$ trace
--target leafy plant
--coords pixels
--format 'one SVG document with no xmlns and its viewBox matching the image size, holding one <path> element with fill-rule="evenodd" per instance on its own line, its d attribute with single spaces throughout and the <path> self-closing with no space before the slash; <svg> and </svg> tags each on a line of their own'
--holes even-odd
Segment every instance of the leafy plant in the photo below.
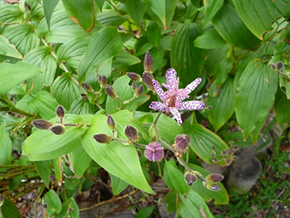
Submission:
<svg viewBox="0 0 290 218">
<path fill-rule="evenodd" d="M 101 167 L 110 175 L 112 193 L 117 196 L 129 186 L 142 192 L 144 200 L 151 194 L 158 199 L 160 193 L 152 188 L 155 176 L 163 178 L 170 190 L 166 196 L 167 205 L 183 217 L 214 217 L 205 203 L 211 199 L 217 204 L 228 204 L 228 196 L 221 182 L 223 176 L 215 173 L 211 174 L 200 167 L 196 157 L 209 164 L 230 165 L 234 159 L 234 153 L 237 143 L 229 132 L 236 127 L 239 137 L 257 142 L 270 110 L 274 108 L 279 124 L 289 123 L 290 111 L 285 109 L 289 102 L 289 29 L 290 6 L 288 1 L 220 0 L 216 1 L 184 0 L 134 0 L 48 1 L 20 0 L 18 4 L 0 4 L 0 122 L 1 203 L 3 217 L 20 217 L 15 208 L 10 206 L 18 197 L 37 189 L 34 202 L 42 202 L 47 207 L 46 215 L 52 217 L 79 217 L 79 209 L 75 199 L 82 189 L 90 189 Z M 138 215 L 151 213 L 155 209 L 148 204 L 148 209 L 139 210 Z M 120 200 L 128 197 L 129 193 L 121 195 Z M 168 158 L 168 154 L 173 154 L 173 158 Z"/>
</svg>

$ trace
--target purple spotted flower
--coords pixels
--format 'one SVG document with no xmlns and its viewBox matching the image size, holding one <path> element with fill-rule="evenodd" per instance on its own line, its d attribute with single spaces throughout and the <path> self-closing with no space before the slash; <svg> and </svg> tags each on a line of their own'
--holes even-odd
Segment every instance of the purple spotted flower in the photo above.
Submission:
<svg viewBox="0 0 290 218">
<path fill-rule="evenodd" d="M 150 144 L 146 146 L 145 153 L 145 157 L 149 160 L 154 162 L 156 161 L 160 161 L 162 159 L 164 154 L 163 149 L 160 144 L 156 142 L 154 142 L 150 143 Z"/>
<path fill-rule="evenodd" d="M 155 90 L 158 95 L 163 102 L 159 102 L 153 101 L 149 107 L 154 110 L 159 111 L 166 112 L 170 111 L 174 117 L 177 121 L 178 125 L 182 124 L 181 114 L 180 114 L 179 110 L 201 110 L 205 108 L 205 104 L 200 101 L 183 101 L 184 99 L 189 98 L 189 94 L 198 86 L 201 81 L 201 78 L 197 78 L 183 89 L 178 89 L 179 83 L 179 79 L 177 76 L 176 78 L 177 72 L 172 68 L 166 72 L 166 78 L 167 84 L 162 83 L 163 87 L 164 87 L 168 90 L 164 92 L 160 85 L 157 81 L 153 79 L 152 82 Z"/>
</svg>

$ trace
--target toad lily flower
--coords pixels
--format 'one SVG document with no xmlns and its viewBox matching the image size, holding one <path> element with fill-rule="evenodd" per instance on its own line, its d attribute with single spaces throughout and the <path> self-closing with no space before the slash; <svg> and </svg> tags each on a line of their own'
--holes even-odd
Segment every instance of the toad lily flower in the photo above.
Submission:
<svg viewBox="0 0 290 218">
<path fill-rule="evenodd" d="M 205 108 L 205 104 L 200 101 L 183 101 L 184 99 L 189 98 L 189 94 L 198 86 L 201 81 L 201 78 L 197 78 L 183 89 L 178 89 L 179 83 L 179 79 L 177 76 L 176 78 L 177 72 L 172 68 L 166 72 L 166 78 L 167 84 L 161 84 L 168 90 L 164 92 L 160 85 L 156 80 L 152 79 L 153 86 L 156 92 L 160 98 L 163 102 L 157 102 L 153 101 L 148 108 L 158 111 L 166 112 L 170 111 L 174 117 L 177 121 L 178 125 L 182 125 L 181 113 L 180 115 L 179 110 L 201 110 Z"/>
</svg>

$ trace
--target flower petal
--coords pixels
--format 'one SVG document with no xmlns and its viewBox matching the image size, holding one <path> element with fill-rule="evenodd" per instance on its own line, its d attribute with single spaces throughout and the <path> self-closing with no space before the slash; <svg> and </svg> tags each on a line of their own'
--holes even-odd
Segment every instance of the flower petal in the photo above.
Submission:
<svg viewBox="0 0 290 218">
<path fill-rule="evenodd" d="M 191 93 L 200 83 L 202 80 L 201 78 L 198 78 L 194 80 L 194 81 L 187 85 L 185 89 L 187 94 Z"/>
<path fill-rule="evenodd" d="M 150 108 L 157 111 L 161 111 L 163 112 L 168 111 L 168 108 L 165 103 L 153 101 L 153 103 L 152 101 L 149 107 Z"/>
<path fill-rule="evenodd" d="M 178 109 L 175 107 L 170 107 L 169 109 L 173 116 L 176 120 L 179 126 L 180 125 L 182 124 L 181 114 L 180 114 Z"/>
<path fill-rule="evenodd" d="M 175 70 L 176 69 L 171 68 L 167 70 L 166 77 L 167 84 L 168 86 L 172 86 L 176 81 L 176 77 L 177 73 Z"/>
<path fill-rule="evenodd" d="M 157 81 L 153 79 L 152 82 L 154 89 L 162 101 L 165 101 L 166 100 L 164 91 L 163 90 L 158 82 L 159 81 Z"/>
<path fill-rule="evenodd" d="M 177 109 L 182 110 L 201 110 L 205 108 L 205 106 L 204 102 L 200 101 L 185 101 L 187 102 L 182 102 L 179 108 Z"/>
</svg>

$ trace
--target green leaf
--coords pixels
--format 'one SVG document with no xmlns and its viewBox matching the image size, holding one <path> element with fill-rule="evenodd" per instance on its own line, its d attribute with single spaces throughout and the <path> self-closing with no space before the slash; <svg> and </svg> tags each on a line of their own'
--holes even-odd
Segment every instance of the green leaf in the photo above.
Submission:
<svg viewBox="0 0 290 218">
<path fill-rule="evenodd" d="M 147 37 L 150 43 L 151 42 L 155 47 L 159 47 L 161 39 L 161 30 L 157 23 L 152 21 L 152 22 L 149 23 L 147 27 Z"/>
<path fill-rule="evenodd" d="M 145 5 L 142 1 L 138 0 L 129 0 L 125 2 L 125 4 L 126 8 L 129 14 L 135 23 L 135 25 L 139 28 L 141 27 L 141 23 L 143 19 L 143 16 L 145 12 Z"/>
<path fill-rule="evenodd" d="M 81 145 L 80 147 L 76 149 L 69 153 L 68 154 L 69 159 L 74 171 L 78 177 L 82 177 L 84 173 L 87 169 L 91 161 L 91 159 Z"/>
<path fill-rule="evenodd" d="M 2 95 L 21 82 L 39 74 L 40 70 L 33 66 L 29 64 L 22 62 L 17 62 L 16 64 L 2 63 L 0 63 L 0 79 L 1 77 L 0 84 L 0 95 Z"/>
<path fill-rule="evenodd" d="M 35 79 L 35 83 L 39 83 L 40 84 L 35 86 L 51 85 L 52 82 L 54 78 L 56 70 L 57 67 L 55 58 L 51 55 L 51 48 L 47 46 L 42 46 L 34 49 L 27 53 L 24 57 L 23 61 L 27 63 L 31 64 L 38 68 L 42 71 L 42 74 L 38 75 Z"/>
<path fill-rule="evenodd" d="M 215 154 L 220 155 L 222 151 L 227 150 L 228 148 L 227 144 L 217 135 L 199 124 L 191 124 L 190 126 L 189 122 L 185 122 L 185 131 L 184 133 L 188 135 L 190 138 L 190 148 L 203 160 L 207 163 L 209 164 L 213 164 L 213 159 L 215 158 L 211 155 L 213 152 L 212 148 L 214 145 L 215 149 Z M 219 157 L 219 161 L 218 159 L 220 165 L 226 165 L 225 161 L 223 157 Z"/>
<path fill-rule="evenodd" d="M 107 171 L 134 186 L 149 193 L 154 193 L 148 184 L 143 173 L 135 147 L 131 145 L 124 145 L 117 141 L 113 141 L 109 144 L 100 144 L 92 137 L 96 134 L 102 133 L 110 135 L 113 133 L 107 126 L 107 117 L 103 115 L 99 114 L 92 119 L 92 125 L 86 132 L 82 137 L 82 143 L 84 148 L 91 158 Z M 116 125 L 116 130 L 118 133 L 118 138 L 126 140 L 124 133 L 125 126 L 129 124 L 135 127 L 139 132 L 143 131 L 141 126 L 136 120 L 132 118 L 131 113 L 127 111 L 122 111 L 111 115 L 115 121 Z"/>
<path fill-rule="evenodd" d="M 21 59 L 23 58 L 21 54 L 19 52 L 15 47 L 16 46 L 10 43 L 9 42 L 6 38 L 0 35 L 0 48 L 1 46 L 0 55 L 2 55 L 16 58 Z"/>
<path fill-rule="evenodd" d="M 271 24 L 275 20 L 281 16 L 287 17 L 285 18 L 290 17 L 290 2 L 287 0 L 274 1 L 262 0 L 258 1 L 246 0 L 245 1 L 233 0 L 235 6 L 242 20 L 255 36 L 262 40 L 263 39 L 263 35 L 266 31 L 270 31 L 272 28 Z"/>
<path fill-rule="evenodd" d="M 82 0 L 74 1 L 66 0 L 62 0 L 62 2 L 69 17 L 80 26 L 87 32 L 90 32 L 93 28 L 95 24 L 95 12 L 94 7 L 93 0 Z"/>
<path fill-rule="evenodd" d="M 18 4 L 3 4 L 5 5 L 1 5 L 0 10 L 0 21 L 1 23 L 5 23 L 9 24 L 10 23 L 19 22 L 21 20 L 24 13 L 21 11 Z"/>
<path fill-rule="evenodd" d="M 260 44 L 260 40 L 253 35 L 247 28 L 243 22 L 240 18 L 237 12 L 234 7 L 226 3 L 223 6 L 216 14 L 212 19 L 212 22 L 215 28 L 225 41 L 231 45 L 242 49 L 250 49 Z"/>
<path fill-rule="evenodd" d="M 123 44 L 120 36 L 118 33 L 116 28 L 110 27 L 108 28 L 104 28 L 97 32 L 92 35 L 88 44 L 87 49 L 80 63 L 79 68 L 79 81 L 83 81 L 86 75 L 86 73 L 91 72 L 95 73 L 95 69 L 108 59 L 119 54 Z"/>
<path fill-rule="evenodd" d="M 62 75 L 57 78 L 54 82 L 52 86 L 52 93 L 58 102 L 68 110 L 70 109 L 71 105 L 75 100 L 80 98 L 81 96 L 81 90 L 79 86 L 75 83 L 73 79 L 73 75 L 70 73 L 63 73 Z"/>
<path fill-rule="evenodd" d="M 60 63 L 64 61 L 66 66 L 72 67 L 75 71 L 77 71 L 81 58 L 85 52 L 89 39 L 90 38 L 74 38 L 62 44 L 57 51 L 57 62 Z"/>
<path fill-rule="evenodd" d="M 55 8 L 59 1 L 60 0 L 43 0 L 43 7 L 46 20 L 48 28 L 49 30 L 50 28 L 50 22 L 52 14 Z"/>
<path fill-rule="evenodd" d="M 178 212 L 180 213 L 181 217 L 186 218 L 190 217 L 201 218 L 205 217 L 210 218 L 214 218 L 207 205 L 201 196 L 196 192 L 192 190 L 189 190 L 186 195 L 179 194 L 181 203 L 180 202 Z"/>
<path fill-rule="evenodd" d="M 47 205 L 47 214 L 50 216 L 54 215 L 59 214 L 62 208 L 62 204 L 59 197 L 58 197 L 57 193 L 53 190 L 49 190 L 44 196 L 44 203 L 48 204 Z"/>
<path fill-rule="evenodd" d="M 17 208 L 14 203 L 8 200 L 9 199 L 4 199 L 4 202 L 0 209 L 1 209 L 0 213 L 0 215 L 2 211 L 3 218 L 21 218 L 20 214 Z"/>
<path fill-rule="evenodd" d="M 166 184 L 170 189 L 174 191 L 175 190 L 181 194 L 185 194 L 189 191 L 189 187 L 186 183 L 184 178 L 184 174 L 178 169 L 172 158 L 170 161 L 165 161 L 164 170 L 164 180 Z"/>
<path fill-rule="evenodd" d="M 224 2 L 224 0 L 204 0 L 205 17 L 203 23 L 204 26 L 212 19 L 219 9 L 223 6 Z"/>
<path fill-rule="evenodd" d="M 155 207 L 155 205 L 154 205 L 150 207 L 144 207 L 139 210 L 136 215 L 135 218 L 146 218 L 150 217 L 150 216 L 152 213 Z"/>
<path fill-rule="evenodd" d="M 56 179 L 58 183 L 58 184 L 62 184 L 63 179 L 63 175 L 62 162 L 60 155 L 59 157 L 57 157 L 52 160 L 53 162 L 54 170 L 54 174 Z"/>
<path fill-rule="evenodd" d="M 117 57 L 116 58 L 113 64 L 113 68 L 119 69 L 123 69 L 129 66 L 140 63 L 142 61 L 139 58 L 126 52 L 122 50 L 121 51 Z"/>
<path fill-rule="evenodd" d="M 30 135 L 23 143 L 23 154 L 27 155 L 31 161 L 46 160 L 53 159 L 61 155 L 71 152 L 81 146 L 80 136 L 86 131 L 86 127 L 77 127 L 67 126 L 64 133 L 60 135 L 56 135 L 51 132 L 47 130 L 37 130 Z M 79 120 L 78 116 L 66 114 L 66 119 L 75 117 Z"/>
<path fill-rule="evenodd" d="M 120 194 L 129 184 L 118 177 L 117 177 L 112 174 L 110 174 L 111 182 L 112 189 L 113 191 L 113 195 L 115 195 L 115 196 Z"/>
<path fill-rule="evenodd" d="M 237 119 L 239 124 L 243 130 L 244 139 L 246 139 L 251 132 L 256 128 L 257 124 L 263 120 L 268 116 L 270 108 L 274 102 L 275 94 L 277 90 L 278 82 L 278 74 L 274 73 L 268 65 L 263 63 L 258 60 L 255 60 L 250 62 L 244 70 L 238 82 L 238 93 L 235 98 L 235 108 Z"/>
<path fill-rule="evenodd" d="M 282 76 L 279 76 L 279 85 L 281 89 L 285 94 L 288 100 L 289 98 L 290 100 L 290 83 L 288 79 Z"/>
<path fill-rule="evenodd" d="M 5 131 L 6 121 L 4 120 L 1 125 L 0 128 L 0 151 L 1 149 L 0 156 L 0 164 L 5 165 L 3 164 L 8 164 L 11 162 L 12 146 L 12 142 L 9 136 L 8 132 Z"/>
<path fill-rule="evenodd" d="M 119 97 L 122 101 L 125 101 L 131 99 L 134 95 L 134 94 L 131 87 L 128 83 L 131 81 L 129 77 L 127 75 L 123 75 L 116 80 L 112 86 Z M 120 101 L 115 99 L 115 100 L 109 97 L 107 97 L 106 106 L 106 111 L 109 115 L 110 114 L 117 112 L 121 105 L 121 103 Z M 136 101 L 131 101 L 130 103 L 126 104 L 122 107 L 131 111 L 135 111 L 137 107 Z"/>
<path fill-rule="evenodd" d="M 217 32 L 214 28 L 212 28 L 208 30 L 202 35 L 197 37 L 194 41 L 194 45 L 199 48 L 206 49 L 213 49 L 218 48 L 226 44 L 226 43 L 223 39 Z"/>
<path fill-rule="evenodd" d="M 288 110 L 290 107 L 290 100 L 289 100 L 284 96 L 277 102 L 279 103 L 275 104 L 275 112 L 278 123 L 282 126 L 282 124 L 287 123 L 290 121 L 290 110 Z"/>
<path fill-rule="evenodd" d="M 52 167 L 51 166 L 52 162 L 50 161 L 38 161 L 34 162 L 34 163 L 37 171 L 44 183 L 47 188 L 49 188 L 50 179 L 49 177 L 51 174 Z"/>
<path fill-rule="evenodd" d="M 123 16 L 117 12 L 113 10 L 104 10 L 103 12 L 98 14 L 97 19 L 99 22 L 105 26 L 113 26 L 117 27 L 124 23 L 127 19 L 128 21 L 128 17 L 124 16 Z"/>
<path fill-rule="evenodd" d="M 213 107 L 209 110 L 207 110 L 207 114 L 210 122 L 213 126 L 216 132 L 230 117 L 231 117 L 234 112 L 234 96 L 235 98 L 234 80 L 230 77 L 223 85 L 220 89 L 220 93 L 215 96 L 218 90 L 217 88 L 216 79 L 215 81 L 211 86 L 211 88 L 209 93 L 207 105 Z"/>
<path fill-rule="evenodd" d="M 35 112 L 38 112 L 42 118 L 48 120 L 56 116 L 55 111 L 59 104 L 56 100 L 56 99 L 52 97 L 52 96 L 49 92 L 43 91 L 42 91 L 35 96 L 35 98 L 28 102 L 29 107 Z"/>
<path fill-rule="evenodd" d="M 145 2 L 150 8 L 158 17 L 161 21 L 163 25 L 164 30 L 165 29 L 169 28 L 172 20 L 177 2 L 176 0 L 161 0 L 157 1 L 151 0 L 145 0 Z"/>
<path fill-rule="evenodd" d="M 199 76 L 201 72 L 204 62 L 205 58 L 203 53 L 201 49 L 195 47 L 193 42 L 202 32 L 199 24 L 190 22 L 191 21 L 187 21 L 182 24 L 177 28 L 172 40 L 171 59 L 171 66 L 176 70 L 181 81 L 186 84 Z"/>
<path fill-rule="evenodd" d="M 94 114 L 96 110 L 96 106 L 91 104 L 89 101 L 84 99 L 85 98 L 80 98 L 72 103 L 70 108 L 70 112 L 74 114 Z"/>
<path fill-rule="evenodd" d="M 7 38 L 10 42 L 10 43 L 14 44 L 18 51 L 23 55 L 24 55 L 39 45 L 39 39 L 35 33 L 35 27 L 27 23 L 19 23 L 21 24 L 14 25 L 10 25 L 5 28 L 2 33 L 3 36 Z"/>
<path fill-rule="evenodd" d="M 203 184 L 201 180 L 197 179 L 195 183 L 191 186 L 191 189 L 198 193 L 206 202 L 208 202 L 213 199 L 214 199 L 214 204 L 217 205 L 224 205 L 229 203 L 229 197 L 227 191 L 221 182 L 217 183 L 217 184 L 221 189 L 221 191 L 212 191 L 206 188 Z M 201 167 L 192 164 L 188 164 L 189 167 L 194 171 L 200 172 L 203 178 L 204 178 L 210 174 L 210 173 Z"/>
<path fill-rule="evenodd" d="M 56 218 L 70 217 L 71 218 L 79 218 L 80 212 L 79 213 L 79 208 L 77 204 L 74 199 L 75 198 L 68 198 L 70 199 L 66 199 L 62 206 L 62 209 L 60 213 L 58 214 L 57 214 Z"/>
<path fill-rule="evenodd" d="M 90 36 L 91 34 L 87 33 L 79 26 L 67 16 L 67 13 L 63 10 L 58 10 L 60 11 L 55 11 L 51 19 L 51 23 L 50 30 L 48 28 L 47 24 L 46 19 L 42 19 L 39 24 L 37 28 L 37 34 L 39 38 L 45 36 L 45 38 L 46 42 L 51 43 L 64 43 L 69 41 L 75 38 L 85 38 Z"/>
</svg>

